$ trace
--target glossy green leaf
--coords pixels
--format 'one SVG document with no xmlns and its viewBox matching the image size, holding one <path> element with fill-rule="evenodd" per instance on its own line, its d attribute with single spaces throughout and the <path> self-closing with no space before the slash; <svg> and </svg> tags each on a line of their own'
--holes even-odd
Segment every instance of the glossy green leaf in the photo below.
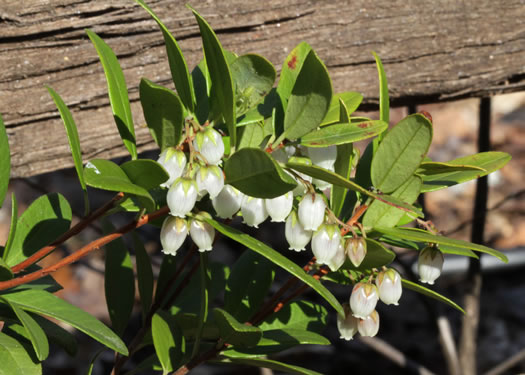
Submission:
<svg viewBox="0 0 525 375">
<path fill-rule="evenodd" d="M 85 165 L 84 174 L 87 185 L 93 187 L 105 190 L 128 193 L 139 197 L 149 211 L 154 210 L 154 200 L 146 189 L 133 183 L 123 169 L 116 164 L 108 160 L 100 159 L 93 159 Z"/>
<path fill-rule="evenodd" d="M 231 145 L 236 145 L 236 133 L 235 129 L 236 113 L 236 109 L 234 97 L 234 87 L 231 73 L 226 58 L 225 53 L 216 35 L 206 20 L 195 10 L 188 6 L 192 11 L 198 23 L 202 39 L 204 54 L 211 81 L 211 103 L 217 103 L 228 129 L 228 134 L 231 139 Z"/>
<path fill-rule="evenodd" d="M 342 121 L 340 117 L 340 101 L 342 100 L 346 108 L 348 114 L 352 113 L 358 108 L 362 101 L 363 97 L 360 93 L 356 92 L 345 92 L 343 93 L 338 93 L 333 95 L 329 108 L 324 118 L 321 123 L 321 126 L 323 126 L 340 122 L 348 122 L 346 121 Z"/>
<path fill-rule="evenodd" d="M 306 375 L 321 375 L 321 373 L 294 365 L 291 365 L 273 360 L 262 358 L 228 358 L 228 360 L 224 360 L 221 362 L 230 362 L 236 364 L 252 366 L 271 369 L 273 370 L 291 374 Z"/>
<path fill-rule="evenodd" d="M 122 238 L 118 238 L 105 245 L 105 261 L 104 284 L 106 303 L 113 329 L 118 335 L 122 336 L 130 318 L 134 304 L 135 290 L 135 281 L 133 268 L 129 252 Z M 116 229 L 107 221 L 103 221 L 104 234 L 109 234 Z"/>
<path fill-rule="evenodd" d="M 257 326 L 264 331 L 276 329 L 292 329 L 305 330 L 313 332 L 320 333 L 324 330 L 326 326 L 328 313 L 324 306 L 312 303 L 312 302 L 303 300 L 299 301 L 294 301 L 285 305 L 277 312 L 271 314 L 262 322 Z"/>
<path fill-rule="evenodd" d="M 93 371 L 95 363 L 99 357 L 105 350 L 104 348 L 101 348 L 94 354 L 89 362 L 89 365 L 86 375 L 91 375 Z"/>
<path fill-rule="evenodd" d="M 345 269 L 368 270 L 374 268 L 379 268 L 385 266 L 389 264 L 394 260 L 396 256 L 394 252 L 388 249 L 379 242 L 370 238 L 366 238 L 367 249 L 367 253 L 365 257 L 359 267 L 355 267 L 348 259 L 343 266 Z"/>
<path fill-rule="evenodd" d="M 133 160 L 123 163 L 120 167 L 125 173 L 132 183 L 145 189 L 150 190 L 157 187 L 162 183 L 166 182 L 169 178 L 169 175 L 161 165 L 155 161 L 148 159 L 136 159 L 138 160 Z"/>
<path fill-rule="evenodd" d="M 377 149 L 379 144 L 377 140 L 379 138 L 375 138 L 368 144 L 360 158 L 356 167 L 355 180 L 359 185 L 369 189 L 373 186 L 371 176 L 371 165 L 373 156 Z"/>
<path fill-rule="evenodd" d="M 124 75 L 115 54 L 112 50 L 97 34 L 90 30 L 86 29 L 86 32 L 96 49 L 104 69 L 107 82 L 109 98 L 115 121 L 120 135 L 124 144 L 130 153 L 133 159 L 137 159 L 136 141 L 133 121 L 128 94 Z"/>
<path fill-rule="evenodd" d="M 125 345 L 119 337 L 105 325 L 91 315 L 79 308 L 43 290 L 30 289 L 21 291 L 17 293 L 2 294 L 2 298 L 18 304 L 22 309 L 39 314 L 45 315 L 66 323 L 85 333 L 101 343 L 123 355 L 127 355 L 128 351 Z"/>
<path fill-rule="evenodd" d="M 275 274 L 272 263 L 260 255 L 251 251 L 244 251 L 233 267 L 226 286 L 224 298 L 224 309 L 239 321 L 244 322 L 248 321 L 261 305 L 273 281 Z"/>
<path fill-rule="evenodd" d="M 387 123 L 379 120 L 356 123 L 350 123 L 336 124 L 322 127 L 307 134 L 300 138 L 300 143 L 303 145 L 309 147 L 324 147 L 332 145 L 338 145 L 356 142 L 362 140 L 373 137 L 385 131 L 388 127 Z"/>
<path fill-rule="evenodd" d="M 244 148 L 259 148 L 265 136 L 263 127 L 259 123 L 255 123 L 238 129 L 238 141 L 237 150 Z"/>
<path fill-rule="evenodd" d="M 44 331 L 46 335 L 51 342 L 56 344 L 64 350 L 72 357 L 76 355 L 78 348 L 77 342 L 75 336 L 60 326 L 46 318 L 37 314 L 29 313 L 31 316 Z"/>
<path fill-rule="evenodd" d="M 173 290 L 172 279 L 177 269 L 177 264 L 175 256 L 164 256 L 161 264 L 159 274 L 157 280 L 155 294 L 155 303 L 160 303 L 159 299 L 162 297 L 164 301 L 169 293 L 169 290 Z"/>
<path fill-rule="evenodd" d="M 14 275 L 10 267 L 6 264 L 2 258 L 0 258 L 0 281 L 4 281 L 12 279 Z"/>
<path fill-rule="evenodd" d="M 0 115 L 0 209 L 2 206 L 7 192 L 10 176 L 10 170 L 11 166 L 10 157 L 10 152 L 8 138 L 6 130 L 1 114 Z"/>
<path fill-rule="evenodd" d="M 511 157 L 508 153 L 502 152 L 485 152 L 455 159 L 446 163 L 447 165 L 456 166 L 468 166 L 481 168 L 484 170 L 471 170 L 451 171 L 440 173 L 436 173 L 428 174 L 428 170 L 421 168 L 416 172 L 423 177 L 423 183 L 422 192 L 427 192 L 439 190 L 451 186 L 481 177 L 493 172 L 501 168 L 510 161 Z"/>
<path fill-rule="evenodd" d="M 352 170 L 353 148 L 352 144 L 337 145 L 337 157 L 334 166 L 334 172 L 347 180 L 349 179 Z M 331 209 L 338 218 L 342 211 L 347 193 L 347 189 L 337 185 L 331 187 L 330 206 Z"/>
<path fill-rule="evenodd" d="M 489 254 L 499 259 L 504 262 L 508 262 L 506 255 L 498 251 L 482 245 L 460 240 L 432 234 L 424 230 L 413 228 L 391 228 L 375 227 L 376 230 L 382 233 L 410 240 L 429 243 L 433 243 L 468 249 L 475 251 Z"/>
<path fill-rule="evenodd" d="M 142 242 L 134 230 L 133 235 L 132 233 L 136 259 L 137 277 L 137 282 L 141 305 L 143 316 L 144 320 L 148 314 L 152 304 L 154 283 L 154 277 L 150 257 L 146 251 Z"/>
<path fill-rule="evenodd" d="M 211 219 L 206 218 L 204 220 L 214 227 L 217 231 L 256 252 L 265 257 L 309 286 L 328 302 L 338 313 L 343 314 L 342 306 L 329 290 L 318 281 L 308 274 L 299 266 L 267 245 L 249 235 L 229 226 Z"/>
<path fill-rule="evenodd" d="M 41 196 L 32 203 L 21 216 L 18 221 L 15 235 L 9 252 L 4 260 L 11 267 L 21 262 L 44 246 L 48 245 L 69 229 L 72 217 L 72 211 L 66 199 L 61 195 L 57 193 L 50 194 Z"/>
<path fill-rule="evenodd" d="M 31 375 L 42 375 L 42 370 L 41 366 L 37 361 L 37 359 L 31 356 L 26 349 L 20 342 L 4 333 L 0 332 L 0 375 L 12 375 L 16 374 Z"/>
<path fill-rule="evenodd" d="M 380 88 L 379 93 L 380 118 L 380 119 L 387 124 L 389 123 L 389 101 L 388 84 L 386 74 L 384 70 L 383 65 L 378 55 L 374 52 L 371 53 L 374 55 L 379 78 L 379 84 Z"/>
<path fill-rule="evenodd" d="M 312 49 L 307 56 L 301 68 L 300 72 L 294 85 L 286 108 L 284 122 L 284 133 L 280 138 L 285 137 L 292 140 L 299 138 L 310 132 L 319 126 L 329 107 L 332 96 L 332 84 L 326 67 Z"/>
<path fill-rule="evenodd" d="M 254 54 L 247 54 L 238 57 L 230 66 L 235 92 L 236 114 L 238 116 L 243 114 L 260 103 L 263 99 L 271 90 L 276 78 L 276 71 L 272 64 L 262 56 Z"/>
<path fill-rule="evenodd" d="M 191 74 L 193 86 L 195 94 L 196 103 L 195 110 L 195 114 L 199 123 L 203 124 L 207 120 L 212 117 L 210 113 L 210 104 L 209 100 L 211 83 L 209 77 L 208 71 L 206 67 L 206 63 L 203 59 L 194 68 Z"/>
<path fill-rule="evenodd" d="M 15 238 L 17 225 L 18 221 L 18 205 L 15 194 L 12 192 L 11 201 L 11 217 L 10 228 L 7 241 L 6 242 L 2 257 L 3 259 L 7 259 L 13 242 Z"/>
<path fill-rule="evenodd" d="M 439 162 L 435 162 L 422 162 L 419 167 L 417 173 L 427 176 L 438 174 L 454 172 L 473 171 L 478 171 L 485 172 L 484 168 L 472 165 L 457 165 L 449 163 Z"/>
<path fill-rule="evenodd" d="M 211 280 L 210 281 L 208 270 L 208 254 L 205 252 L 199 252 L 200 262 L 200 304 L 198 324 L 196 331 L 194 344 L 193 345 L 192 355 L 193 359 L 199 352 L 205 322 L 208 320 L 208 317 L 210 298 L 209 292 Z"/>
<path fill-rule="evenodd" d="M 181 140 L 182 132 L 184 124 L 183 107 L 179 97 L 172 91 L 162 86 L 156 84 L 142 77 L 139 87 L 140 99 L 145 120 L 154 140 L 162 151 L 167 148 L 177 146 Z"/>
<path fill-rule="evenodd" d="M 163 369 L 163 373 L 166 374 L 176 369 L 180 362 L 185 351 L 185 341 L 181 330 L 171 316 L 163 310 L 158 310 L 154 315 L 152 319 L 152 334 L 155 351 Z"/>
<path fill-rule="evenodd" d="M 426 117 L 420 114 L 414 114 L 406 117 L 390 130 L 379 145 L 371 163 L 371 178 L 374 186 L 385 193 L 391 193 L 408 180 L 411 175 L 416 171 L 428 151 L 432 138 L 432 124 Z"/>
<path fill-rule="evenodd" d="M 402 284 L 403 288 L 409 289 L 429 297 L 435 299 L 448 305 L 456 309 L 465 314 L 465 311 L 461 307 L 451 300 L 434 291 L 423 286 L 405 279 L 402 279 Z"/>
<path fill-rule="evenodd" d="M 264 198 L 274 198 L 294 189 L 298 185 L 291 176 L 284 172 L 277 162 L 267 153 L 260 149 L 254 148 L 244 148 L 233 154 L 225 163 L 224 170 L 226 177 L 225 183 L 235 187 L 245 194 L 253 197 Z"/>
<path fill-rule="evenodd" d="M 241 323 L 226 311 L 216 307 L 213 311 L 213 315 L 219 329 L 222 340 L 229 344 L 240 347 L 252 347 L 257 345 L 262 336 L 262 332 L 259 328 Z"/>
<path fill-rule="evenodd" d="M 445 245 L 440 245 L 439 248 L 442 253 L 447 254 L 451 254 L 463 256 L 466 256 L 474 258 L 479 259 L 479 257 L 476 253 L 471 250 L 468 249 L 455 246 Z"/>
<path fill-rule="evenodd" d="M 176 40 L 167 28 L 149 6 L 142 0 L 134 0 L 146 10 L 157 23 L 163 34 L 168 60 L 173 81 L 180 97 L 186 108 L 187 108 L 192 112 L 194 111 L 195 97 L 192 84 L 187 65 L 181 50 Z"/>
<path fill-rule="evenodd" d="M 288 101 L 291 95 L 298 76 L 307 57 L 312 50 L 311 46 L 305 42 L 301 42 L 292 50 L 285 60 L 282 66 L 279 80 L 276 91 L 282 102 L 282 106 L 283 110 L 286 110 Z"/>
<path fill-rule="evenodd" d="M 197 335 L 200 323 L 200 320 L 197 314 L 189 313 L 185 313 L 181 312 L 179 308 L 173 308 L 169 311 L 179 326 L 183 331 L 184 336 L 187 340 L 190 339 L 194 339 Z M 201 338 L 205 340 L 218 340 L 220 336 L 218 328 L 214 321 L 207 320 L 204 324 L 201 333 Z"/>
</svg>

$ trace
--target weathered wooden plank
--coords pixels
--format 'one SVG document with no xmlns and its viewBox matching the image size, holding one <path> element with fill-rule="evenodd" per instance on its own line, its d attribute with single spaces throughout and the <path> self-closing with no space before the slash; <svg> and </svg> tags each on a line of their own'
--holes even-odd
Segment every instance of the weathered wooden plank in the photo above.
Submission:
<svg viewBox="0 0 525 375">
<path fill-rule="evenodd" d="M 357 90 L 365 95 L 365 103 L 372 105 L 377 102 L 377 79 L 371 51 L 376 51 L 383 60 L 388 77 L 394 104 L 418 103 L 523 90 L 525 86 L 525 4 L 519 0 L 443 0 L 439 2 L 427 0 L 337 0 L 327 1 L 301 0 L 254 2 L 242 0 L 214 1 L 196 0 L 191 3 L 214 27 L 225 47 L 238 53 L 255 52 L 264 55 L 278 67 L 292 48 L 302 40 L 309 42 L 328 65 L 336 91 Z M 119 140 L 109 107 L 104 76 L 95 51 L 84 32 L 87 27 L 100 34 L 118 55 L 128 83 L 140 150 L 152 149 L 154 145 L 143 123 L 137 88 L 141 76 L 173 88 L 160 32 L 146 13 L 131 0 L 3 0 L 0 6 L 0 110 L 7 125 L 13 164 L 12 177 L 28 176 L 72 166 L 65 134 L 57 112 L 43 85 L 48 83 L 62 96 L 72 111 L 78 125 L 84 159 L 124 155 L 126 151 Z M 197 25 L 182 1 L 151 0 L 147 1 L 179 40 L 191 68 L 202 57 Z"/>
</svg>

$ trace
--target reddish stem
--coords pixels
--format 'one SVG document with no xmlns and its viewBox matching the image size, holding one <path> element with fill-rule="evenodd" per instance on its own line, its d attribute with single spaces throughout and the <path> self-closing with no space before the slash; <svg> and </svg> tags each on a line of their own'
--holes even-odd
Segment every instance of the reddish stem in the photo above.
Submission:
<svg viewBox="0 0 525 375">
<path fill-rule="evenodd" d="M 351 227 L 357 223 L 360 217 L 364 214 L 368 207 L 367 205 L 360 205 L 356 210 L 353 216 L 347 221 L 346 226 Z M 341 229 L 341 236 L 342 236 L 346 235 L 349 231 L 350 230 L 345 227 Z"/>
</svg>

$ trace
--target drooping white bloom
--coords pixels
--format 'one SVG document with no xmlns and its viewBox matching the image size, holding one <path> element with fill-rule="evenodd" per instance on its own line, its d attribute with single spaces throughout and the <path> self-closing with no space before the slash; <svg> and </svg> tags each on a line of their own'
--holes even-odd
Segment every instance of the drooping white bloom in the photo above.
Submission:
<svg viewBox="0 0 525 375">
<path fill-rule="evenodd" d="M 360 319 L 358 323 L 358 331 L 361 336 L 365 336 L 374 337 L 378 333 L 379 327 L 379 315 L 375 309 L 371 314 L 363 319 Z"/>
<path fill-rule="evenodd" d="M 429 246 L 423 249 L 420 253 L 418 259 L 418 271 L 421 282 L 430 284 L 432 285 L 436 279 L 440 276 L 442 269 L 444 261 L 444 257 L 442 253 L 437 248 Z"/>
<path fill-rule="evenodd" d="M 212 199 L 212 204 L 217 214 L 221 218 L 227 218 L 231 219 L 233 215 L 239 211 L 244 194 L 232 186 L 230 185 L 225 185 L 220 192 L 216 197 Z"/>
<path fill-rule="evenodd" d="M 161 230 L 160 235 L 160 239 L 162 247 L 162 253 L 170 255 L 176 255 L 177 250 L 181 247 L 188 233 L 188 226 L 186 220 L 178 217 L 168 216 L 164 221 Z"/>
<path fill-rule="evenodd" d="M 285 236 L 287 241 L 289 245 L 289 250 L 301 251 L 305 250 L 306 245 L 309 243 L 312 237 L 312 231 L 306 230 L 299 221 L 297 215 L 295 211 L 292 211 L 288 217 L 286 221 L 285 228 Z"/>
<path fill-rule="evenodd" d="M 348 303 L 344 303 L 342 306 L 345 313 L 344 317 L 339 314 L 337 316 L 337 326 L 340 334 L 340 338 L 348 341 L 351 340 L 358 330 L 358 325 L 359 319 L 354 317 Z"/>
<path fill-rule="evenodd" d="M 322 224 L 312 237 L 312 245 L 311 243 L 312 251 L 318 264 L 335 265 L 332 260 L 337 254 L 341 241 L 341 237 L 339 227 L 334 224 Z M 344 256 L 343 261 L 344 263 Z"/>
<path fill-rule="evenodd" d="M 402 289 L 401 278 L 399 274 L 395 269 L 390 268 L 385 271 L 380 272 L 377 276 L 375 280 L 376 285 L 379 293 L 379 297 L 384 304 L 391 305 L 389 304 L 397 305 L 400 298 L 402 294 Z"/>
<path fill-rule="evenodd" d="M 272 222 L 284 222 L 289 215 L 292 209 L 293 201 L 293 196 L 292 192 L 288 192 L 283 195 L 272 199 L 265 199 L 265 203 L 266 209 L 270 217 Z"/>
<path fill-rule="evenodd" d="M 224 154 L 224 144 L 221 135 L 217 131 L 210 127 L 209 127 L 202 131 L 197 133 L 193 142 L 194 147 L 204 158 L 207 163 L 212 165 L 216 165 L 220 163 L 222 158 Z"/>
<path fill-rule="evenodd" d="M 378 294 L 377 287 L 371 283 L 367 283 L 359 282 L 354 287 L 351 294 L 350 299 L 350 306 L 352 310 L 354 316 L 358 318 L 363 319 L 370 315 L 375 308 L 378 300 Z"/>
<path fill-rule="evenodd" d="M 334 165 L 337 157 L 337 148 L 334 144 L 333 146 L 323 147 L 308 147 L 307 152 L 313 164 L 326 169 L 333 170 Z"/>
<path fill-rule="evenodd" d="M 200 167 L 196 174 L 196 179 L 197 185 L 199 189 L 199 193 L 208 192 L 212 199 L 216 197 L 220 193 L 224 186 L 224 175 L 222 171 L 219 167 L 215 165 L 205 166 Z"/>
<path fill-rule="evenodd" d="M 160 155 L 157 162 L 163 166 L 169 175 L 169 179 L 165 182 L 160 185 L 160 186 L 169 188 L 174 182 L 177 178 L 181 177 L 184 171 L 187 161 L 185 154 L 181 151 L 177 150 L 172 147 L 165 149 Z"/>
<path fill-rule="evenodd" d="M 366 255 L 367 251 L 366 245 L 366 241 L 363 237 L 357 238 L 352 238 L 347 239 L 345 246 L 345 251 L 350 260 L 355 267 L 359 267 Z"/>
<path fill-rule="evenodd" d="M 197 245 L 200 252 L 209 251 L 212 249 L 214 237 L 215 237 L 215 230 L 212 226 L 205 222 L 197 219 L 192 219 L 190 227 L 190 235 L 194 243 Z"/>
<path fill-rule="evenodd" d="M 333 257 L 329 260 L 327 264 L 330 269 L 334 272 L 338 270 L 344 263 L 346 259 L 346 255 L 344 249 L 344 247 L 341 240 L 338 247 L 338 248 L 336 252 Z"/>
<path fill-rule="evenodd" d="M 321 195 L 316 193 L 314 194 L 308 193 L 302 199 L 298 206 L 298 213 L 299 219 L 301 223 L 306 230 L 317 230 L 324 220 L 326 205 L 324 200 Z"/>
<path fill-rule="evenodd" d="M 178 178 L 168 191 L 166 199 L 167 199 L 167 203 L 170 209 L 170 214 L 174 216 L 184 217 L 194 208 L 197 197 L 198 190 L 196 182 L 189 178 Z"/>
<path fill-rule="evenodd" d="M 252 226 L 257 228 L 259 224 L 263 222 L 268 216 L 268 214 L 265 206 L 264 199 L 246 196 L 244 197 L 241 204 L 241 211 L 243 218 L 243 223 L 247 224 L 248 226 Z"/>
</svg>

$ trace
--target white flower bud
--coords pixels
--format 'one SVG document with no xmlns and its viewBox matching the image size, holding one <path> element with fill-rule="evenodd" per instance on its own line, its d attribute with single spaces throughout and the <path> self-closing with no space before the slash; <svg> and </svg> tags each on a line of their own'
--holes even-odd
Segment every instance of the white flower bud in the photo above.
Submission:
<svg viewBox="0 0 525 375">
<path fill-rule="evenodd" d="M 160 239 L 163 253 L 166 254 L 175 256 L 177 251 L 182 245 L 188 233 L 188 226 L 186 220 L 177 217 L 169 216 L 164 220 L 162 227 L 161 226 Z"/>
<path fill-rule="evenodd" d="M 352 310 L 354 316 L 358 318 L 363 319 L 370 315 L 375 308 L 378 300 L 378 294 L 377 287 L 371 283 L 367 283 L 359 282 L 354 287 L 351 294 L 350 301 L 350 306 Z"/>
<path fill-rule="evenodd" d="M 379 327 L 379 315 L 375 309 L 371 314 L 363 319 L 360 319 L 358 323 L 358 330 L 361 336 L 365 336 L 374 337 L 378 333 Z"/>
<path fill-rule="evenodd" d="M 190 230 L 190 235 L 194 243 L 197 245 L 200 252 L 209 251 L 212 249 L 215 233 L 215 229 L 209 224 L 203 221 L 195 219 L 191 221 Z"/>
<path fill-rule="evenodd" d="M 384 304 L 391 305 L 389 304 L 397 305 L 402 293 L 402 287 L 401 278 L 399 274 L 395 269 L 390 268 L 385 271 L 380 272 L 377 276 L 375 280 L 376 285 L 379 293 L 379 297 Z"/>
<path fill-rule="evenodd" d="M 301 223 L 306 230 L 317 230 L 324 220 L 326 205 L 325 201 L 320 194 L 314 194 L 310 193 L 305 195 L 301 201 L 298 206 L 298 213 L 299 219 Z"/>
<path fill-rule="evenodd" d="M 327 264 L 330 269 L 334 272 L 338 270 L 344 263 L 346 259 L 346 255 L 344 249 L 344 247 L 341 240 L 338 247 L 338 248 L 336 252 L 333 257 L 329 260 Z"/>
<path fill-rule="evenodd" d="M 312 245 L 311 243 L 312 251 L 318 264 L 323 264 L 335 266 L 333 263 L 333 258 L 336 257 L 341 241 L 341 237 L 339 227 L 334 224 L 322 224 L 312 237 Z M 344 255 L 343 257 L 343 263 L 344 261 Z"/>
<path fill-rule="evenodd" d="M 293 196 L 292 192 L 288 192 L 283 195 L 272 199 L 265 199 L 266 210 L 271 218 L 271 222 L 284 222 L 290 213 L 292 209 L 293 201 Z"/>
<path fill-rule="evenodd" d="M 355 267 L 359 267 L 365 257 L 367 252 L 366 241 L 364 238 L 360 237 L 361 238 L 351 238 L 347 239 L 345 246 L 345 251 L 350 260 Z"/>
<path fill-rule="evenodd" d="M 194 148 L 202 155 L 205 160 L 206 164 L 216 165 L 220 163 L 222 158 L 224 154 L 224 144 L 221 135 L 217 131 L 210 127 L 208 127 L 203 131 L 197 133 L 193 142 Z"/>
<path fill-rule="evenodd" d="M 442 269 L 444 261 L 444 257 L 442 253 L 437 248 L 429 246 L 425 248 L 419 253 L 418 262 L 418 271 L 420 279 L 422 283 L 434 284 L 434 281 L 440 276 Z"/>
<path fill-rule="evenodd" d="M 168 191 L 167 196 L 167 203 L 170 209 L 170 214 L 174 216 L 185 217 L 193 208 L 196 202 L 198 189 L 195 181 L 188 178 L 178 178 Z"/>
<path fill-rule="evenodd" d="M 309 243 L 312 237 L 312 231 L 306 230 L 299 221 L 297 215 L 295 211 L 292 211 L 288 217 L 286 221 L 285 228 L 285 236 L 287 241 L 289 245 L 289 250 L 301 251 L 305 250 L 305 246 Z"/>
<path fill-rule="evenodd" d="M 244 194 L 232 186 L 230 185 L 225 185 L 220 192 L 216 197 L 212 199 L 212 204 L 217 214 L 221 218 L 226 218 L 231 219 L 233 215 L 237 213 L 240 209 Z"/>
<path fill-rule="evenodd" d="M 342 306 L 345 313 L 344 317 L 339 314 L 337 316 L 337 326 L 340 334 L 340 338 L 348 341 L 351 340 L 358 330 L 358 325 L 359 319 L 354 317 L 348 303 L 344 303 Z"/>
<path fill-rule="evenodd" d="M 177 178 L 181 177 L 184 171 L 187 161 L 185 154 L 181 151 L 177 150 L 171 147 L 164 150 L 160 155 L 157 162 L 162 165 L 169 175 L 168 181 L 164 182 L 160 186 L 169 188 L 174 182 Z"/>
<path fill-rule="evenodd" d="M 321 167 L 325 169 L 333 170 L 334 165 L 337 157 L 337 148 L 334 144 L 334 146 L 322 147 L 308 147 L 307 150 L 308 155 L 314 165 Z"/>
<path fill-rule="evenodd" d="M 264 203 L 264 199 L 246 196 L 244 196 L 241 205 L 241 211 L 243 218 L 243 223 L 247 224 L 248 226 L 252 226 L 257 228 L 259 224 L 263 222 L 268 216 L 268 214 Z"/>
<path fill-rule="evenodd" d="M 219 167 L 215 165 L 207 166 L 200 167 L 196 174 L 196 179 L 197 185 L 199 189 L 199 193 L 208 192 L 212 199 L 216 197 L 220 193 L 224 186 L 224 175 L 222 171 Z"/>
</svg>

